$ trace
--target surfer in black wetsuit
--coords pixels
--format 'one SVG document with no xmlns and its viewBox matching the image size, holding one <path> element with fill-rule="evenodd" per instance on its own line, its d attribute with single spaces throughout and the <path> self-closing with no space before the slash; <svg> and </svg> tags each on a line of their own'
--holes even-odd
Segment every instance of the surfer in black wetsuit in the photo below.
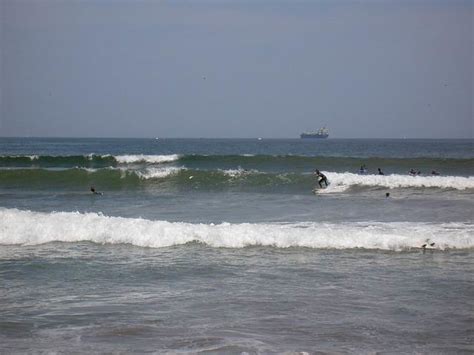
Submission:
<svg viewBox="0 0 474 355">
<path fill-rule="evenodd" d="M 320 171 L 316 169 L 315 172 L 316 176 L 319 178 L 318 183 L 321 188 L 323 187 L 322 184 L 322 182 L 324 182 L 326 187 L 328 186 L 328 182 L 326 176 L 320 172 Z"/>
<path fill-rule="evenodd" d="M 384 173 L 380 170 L 382 169 L 378 168 L 378 175 L 384 175 Z"/>
<path fill-rule="evenodd" d="M 367 170 L 365 164 L 361 166 L 359 172 L 360 175 L 363 175 L 367 173 Z"/>
<path fill-rule="evenodd" d="M 102 194 L 101 192 L 97 192 L 93 186 L 91 186 L 90 191 L 93 193 L 91 194 L 98 195 L 102 195 Z"/>
</svg>

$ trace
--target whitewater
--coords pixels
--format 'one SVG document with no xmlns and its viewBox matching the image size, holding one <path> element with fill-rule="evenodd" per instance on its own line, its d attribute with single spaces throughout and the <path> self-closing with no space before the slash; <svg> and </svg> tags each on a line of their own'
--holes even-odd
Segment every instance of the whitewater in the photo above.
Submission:
<svg viewBox="0 0 474 355">
<path fill-rule="evenodd" d="M 419 248 L 428 241 L 437 243 L 435 249 L 469 249 L 474 247 L 474 225 L 462 223 L 431 224 L 362 222 L 350 224 L 312 223 L 307 222 L 292 224 L 252 224 L 248 223 L 234 224 L 227 223 L 211 224 L 172 223 L 165 221 L 152 221 L 143 219 L 114 217 L 105 216 L 97 213 L 77 213 L 55 212 L 47 214 L 13 209 L 14 210 L 0 210 L 0 244 L 7 245 L 17 244 L 22 245 L 34 245 L 53 242 L 75 242 L 88 241 L 100 244 L 129 244 L 134 246 L 160 248 L 196 242 L 215 247 L 238 248 L 253 246 L 267 246 L 283 248 L 297 247 L 347 249 L 356 248 L 390 250 L 398 251 L 413 248 Z"/>
<path fill-rule="evenodd" d="M 355 186 L 370 186 L 385 187 L 390 189 L 401 188 L 430 188 L 453 189 L 459 190 L 474 189 L 474 176 L 469 177 L 451 176 L 419 176 L 399 175 L 395 174 L 389 175 L 362 175 L 351 173 L 341 173 L 327 172 L 327 175 L 332 185 L 328 189 L 329 192 L 332 186 L 342 186 L 346 187 Z"/>
</svg>

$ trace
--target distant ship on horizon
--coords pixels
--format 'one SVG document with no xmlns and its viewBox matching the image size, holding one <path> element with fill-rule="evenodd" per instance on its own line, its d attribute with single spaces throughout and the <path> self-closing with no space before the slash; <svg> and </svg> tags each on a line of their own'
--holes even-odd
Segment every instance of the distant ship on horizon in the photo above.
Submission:
<svg viewBox="0 0 474 355">
<path fill-rule="evenodd" d="M 329 130 L 325 127 L 323 127 L 318 130 L 319 131 L 311 132 L 304 132 L 300 134 L 300 138 L 315 138 L 324 139 L 328 138 L 329 134 Z"/>
</svg>

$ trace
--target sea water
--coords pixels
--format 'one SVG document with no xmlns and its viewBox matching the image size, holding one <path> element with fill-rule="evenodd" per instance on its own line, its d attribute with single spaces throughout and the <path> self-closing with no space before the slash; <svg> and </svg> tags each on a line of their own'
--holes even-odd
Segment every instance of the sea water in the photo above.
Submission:
<svg viewBox="0 0 474 355">
<path fill-rule="evenodd" d="M 297 353 L 310 352 L 473 353 L 474 151 L 473 140 L 399 140 L 141 139 L 68 139 L 0 138 L 0 353 L 44 352 Z M 330 184 L 326 189 L 319 189 L 314 169 L 324 172 Z M 359 174 L 360 166 L 365 165 L 368 173 Z M 90 187 L 104 194 L 91 194 Z M 409 175 L 411 168 L 420 174 Z"/>
</svg>

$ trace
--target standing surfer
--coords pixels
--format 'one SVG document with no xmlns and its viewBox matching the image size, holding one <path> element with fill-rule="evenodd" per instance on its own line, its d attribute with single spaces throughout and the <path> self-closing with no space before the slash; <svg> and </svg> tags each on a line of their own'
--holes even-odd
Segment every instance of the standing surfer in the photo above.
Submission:
<svg viewBox="0 0 474 355">
<path fill-rule="evenodd" d="M 328 182 L 326 176 L 323 174 L 317 169 L 315 171 L 316 176 L 319 178 L 318 183 L 321 189 L 323 187 L 322 184 L 322 182 L 324 182 L 326 187 L 328 186 Z"/>
</svg>

